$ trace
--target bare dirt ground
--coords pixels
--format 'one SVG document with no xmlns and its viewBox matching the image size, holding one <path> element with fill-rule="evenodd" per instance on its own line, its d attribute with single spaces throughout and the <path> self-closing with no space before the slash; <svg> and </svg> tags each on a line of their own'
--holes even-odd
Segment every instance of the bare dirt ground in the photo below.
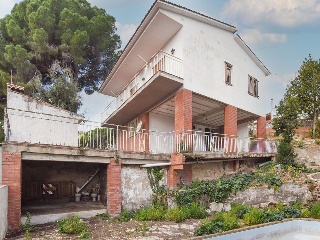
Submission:
<svg viewBox="0 0 320 240">
<path fill-rule="evenodd" d="M 189 239 L 194 237 L 194 232 L 201 220 L 190 219 L 180 223 L 164 221 L 157 222 L 153 221 L 141 222 L 133 220 L 128 222 L 116 222 L 113 220 L 103 220 L 96 218 L 92 218 L 88 220 L 85 220 L 88 224 L 90 235 L 90 239 L 137 239 L 141 240 L 176 239 Z M 63 240 L 67 239 L 69 240 L 80 239 L 80 237 L 76 235 L 68 235 L 59 233 L 54 222 L 53 224 L 49 224 L 38 226 L 36 231 L 29 234 L 32 240 L 45 239 L 47 240 L 52 239 Z M 17 240 L 21 240 L 25 239 L 25 232 L 21 232 L 14 235 L 8 236 L 4 239 Z"/>
</svg>

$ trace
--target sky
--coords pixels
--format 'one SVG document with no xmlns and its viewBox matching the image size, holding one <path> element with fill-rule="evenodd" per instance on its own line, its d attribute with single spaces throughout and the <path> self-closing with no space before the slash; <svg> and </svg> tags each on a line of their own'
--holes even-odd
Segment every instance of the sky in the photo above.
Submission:
<svg viewBox="0 0 320 240">
<path fill-rule="evenodd" d="M 285 92 L 287 86 L 296 75 L 304 59 L 310 54 L 315 59 L 320 59 L 320 0 L 210 0 L 167 0 L 174 3 L 201 13 L 234 26 L 239 30 L 237 32 L 250 48 L 270 71 L 271 75 L 267 77 L 268 85 L 267 91 L 270 98 L 270 113 L 271 107 L 271 98 L 275 106 L 279 102 Z M 120 36 L 122 41 L 122 47 L 124 47 L 154 2 L 153 0 L 88 0 L 91 4 L 105 9 L 107 13 L 115 17 L 116 21 L 117 32 Z M 83 105 L 79 112 L 92 120 L 100 121 L 100 113 L 112 99 L 96 94 L 88 96 L 83 94 Z M 7 14 L 9 14 L 15 3 L 21 2 L 21 0 L 0 0 L 0 18 L 2 18 Z"/>
</svg>

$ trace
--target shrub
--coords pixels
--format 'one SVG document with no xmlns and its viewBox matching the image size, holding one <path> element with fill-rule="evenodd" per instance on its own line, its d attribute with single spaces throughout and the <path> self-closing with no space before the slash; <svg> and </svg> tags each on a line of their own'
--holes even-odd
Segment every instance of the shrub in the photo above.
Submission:
<svg viewBox="0 0 320 240">
<path fill-rule="evenodd" d="M 130 221 L 130 220 L 135 218 L 136 212 L 134 211 L 123 210 L 121 213 L 120 217 L 119 218 L 120 221 L 122 222 L 126 222 Z"/>
<path fill-rule="evenodd" d="M 190 207 L 187 207 L 187 208 L 189 212 L 189 217 L 187 218 L 201 219 L 206 217 L 207 215 L 207 213 L 205 207 L 203 205 L 195 203 L 194 201 L 193 203 L 191 203 Z"/>
<path fill-rule="evenodd" d="M 212 234 L 237 228 L 239 227 L 239 223 L 236 215 L 235 215 L 230 211 L 228 212 L 222 212 L 218 213 L 210 220 L 205 220 L 201 222 L 198 228 L 195 232 L 195 235 L 198 236 L 203 235 Z"/>
<path fill-rule="evenodd" d="M 81 234 L 81 237 L 84 238 L 88 238 L 90 235 L 87 230 L 87 224 L 83 221 L 80 219 L 78 215 L 77 215 L 72 218 L 68 219 L 65 219 L 58 221 L 57 227 L 59 232 L 61 233 L 72 234 Z"/>
<path fill-rule="evenodd" d="M 307 208 L 303 208 L 301 211 L 301 215 L 303 218 L 307 218 L 311 217 L 311 214 L 309 209 Z"/>
<path fill-rule="evenodd" d="M 265 216 L 265 212 L 255 208 L 251 208 L 248 213 L 247 213 L 243 215 L 243 219 L 245 224 L 251 226 L 251 225 L 260 224 L 266 222 Z"/>
<path fill-rule="evenodd" d="M 152 220 L 157 221 L 164 220 L 165 218 L 165 212 L 166 214 L 165 208 L 161 205 L 152 205 L 151 207 L 147 207 L 145 206 L 138 210 L 134 218 L 140 221 L 148 221 Z"/>
<path fill-rule="evenodd" d="M 249 212 L 250 208 L 249 206 L 240 204 L 232 204 L 231 207 L 231 212 L 236 215 L 239 219 L 242 219 L 244 214 Z"/>
<path fill-rule="evenodd" d="M 315 142 L 315 144 L 320 145 L 320 139 L 316 139 Z"/>
<path fill-rule="evenodd" d="M 186 207 L 176 207 L 174 208 L 170 208 L 165 215 L 165 219 L 170 220 L 168 221 L 173 221 L 177 223 L 181 222 L 188 218 L 189 218 L 189 213 Z"/>
<path fill-rule="evenodd" d="M 273 210 L 266 211 L 264 212 L 265 216 L 265 222 L 267 222 L 282 221 L 284 219 L 284 215 L 282 211 L 275 209 Z"/>
<path fill-rule="evenodd" d="M 320 219 L 320 202 L 317 202 L 317 203 L 313 205 L 310 209 L 310 217 L 317 219 Z"/>
</svg>

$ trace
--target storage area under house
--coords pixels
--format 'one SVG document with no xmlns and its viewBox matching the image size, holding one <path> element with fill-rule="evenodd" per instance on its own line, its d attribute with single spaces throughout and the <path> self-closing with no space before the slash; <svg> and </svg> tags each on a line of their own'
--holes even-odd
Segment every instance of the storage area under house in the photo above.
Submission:
<svg viewBox="0 0 320 240">
<path fill-rule="evenodd" d="M 22 216 L 26 216 L 27 211 L 33 216 L 37 215 L 54 214 L 70 212 L 86 211 L 102 209 L 106 209 L 105 205 L 106 199 L 106 172 L 107 164 L 96 163 L 78 162 L 36 161 L 22 160 Z M 74 196 L 79 193 L 78 199 Z"/>
</svg>

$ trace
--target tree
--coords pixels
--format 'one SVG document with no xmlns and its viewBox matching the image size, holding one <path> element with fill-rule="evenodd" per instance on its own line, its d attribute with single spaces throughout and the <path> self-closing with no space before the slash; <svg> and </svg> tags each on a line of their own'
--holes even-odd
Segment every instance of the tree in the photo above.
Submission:
<svg viewBox="0 0 320 240">
<path fill-rule="evenodd" d="M 315 137 L 316 123 L 318 119 L 320 107 L 320 60 L 315 60 L 310 56 L 304 60 L 297 75 L 293 81 L 291 82 L 291 86 L 287 89 L 287 94 L 295 98 L 300 108 L 300 113 L 306 115 L 312 119 L 313 119 L 313 132 L 312 136 Z"/>
<path fill-rule="evenodd" d="M 108 74 L 113 66 L 118 56 L 118 52 L 121 42 L 119 37 L 115 32 L 115 18 L 109 15 L 102 8 L 93 7 L 85 0 L 25 0 L 15 5 L 10 14 L 0 20 L 0 87 L 3 87 L 10 78 L 10 71 L 13 70 L 13 79 L 15 83 L 20 82 L 26 83 L 37 74 L 41 79 L 41 84 L 51 84 L 53 81 L 50 71 L 50 67 L 55 61 L 59 61 L 64 68 L 66 67 L 71 70 L 73 76 L 79 87 L 89 94 L 98 89 L 100 84 Z M 2 88 L 0 95 L 5 92 Z"/>
<path fill-rule="evenodd" d="M 55 61 L 48 70 L 48 75 L 51 79 L 50 84 L 45 85 L 41 84 L 41 74 L 37 73 L 33 79 L 28 83 L 30 84 L 25 85 L 25 92 L 33 97 L 38 98 L 53 105 L 76 113 L 81 105 L 81 100 L 78 94 L 79 90 L 78 86 L 73 77 L 72 70 L 69 68 L 63 68 L 58 61 Z"/>
<path fill-rule="evenodd" d="M 290 96 L 286 94 L 277 107 L 276 115 L 273 120 L 273 128 L 276 132 L 275 133 L 276 136 L 283 136 L 278 147 L 278 158 L 277 156 L 279 162 L 288 165 L 292 165 L 296 156 L 292 145 L 292 141 L 295 134 L 295 130 L 299 125 L 299 111 L 300 113 L 299 105 L 296 98 Z"/>
</svg>

